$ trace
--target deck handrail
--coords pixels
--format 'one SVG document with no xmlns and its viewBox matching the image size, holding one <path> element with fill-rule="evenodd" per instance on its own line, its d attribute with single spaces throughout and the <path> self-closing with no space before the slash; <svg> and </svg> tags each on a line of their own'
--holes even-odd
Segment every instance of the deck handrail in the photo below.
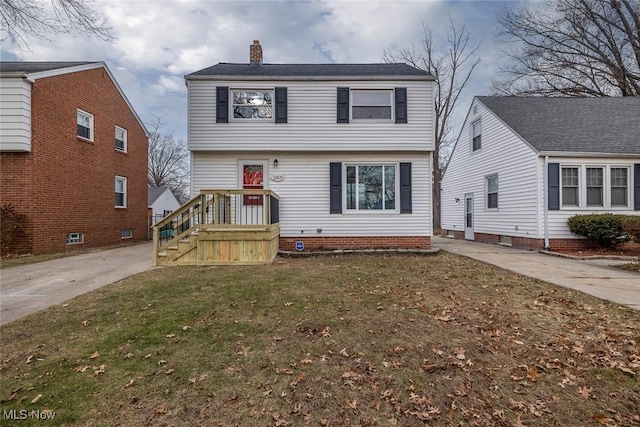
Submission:
<svg viewBox="0 0 640 427">
<path fill-rule="evenodd" d="M 240 213 L 237 205 L 244 203 L 244 199 L 250 196 L 263 196 L 258 200 L 251 199 L 251 203 L 242 207 L 246 210 L 248 206 L 261 207 L 260 218 L 256 217 L 260 224 L 274 224 L 279 222 L 279 196 L 274 191 L 265 189 L 254 189 L 250 190 L 238 189 L 201 189 L 199 193 L 179 208 L 166 216 L 152 227 L 153 235 L 153 265 L 157 267 L 158 253 L 172 246 L 177 245 L 179 241 L 202 227 L 234 224 L 237 227 L 252 227 L 256 224 L 242 224 L 242 221 L 233 221 L 231 216 Z M 167 232 L 166 240 L 162 238 L 161 233 L 163 229 Z"/>
</svg>

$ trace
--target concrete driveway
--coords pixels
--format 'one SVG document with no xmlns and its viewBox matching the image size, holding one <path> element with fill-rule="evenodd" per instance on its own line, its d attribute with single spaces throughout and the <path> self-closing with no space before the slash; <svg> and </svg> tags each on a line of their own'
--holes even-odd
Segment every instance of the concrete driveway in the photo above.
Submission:
<svg viewBox="0 0 640 427">
<path fill-rule="evenodd" d="M 613 268 L 611 265 L 622 262 L 611 260 L 575 260 L 497 245 L 438 237 L 432 237 L 432 247 L 472 258 L 527 276 L 551 283 L 560 286 L 576 290 L 635 309 L 640 311 L 640 274 Z"/>
<path fill-rule="evenodd" d="M 0 325 L 30 314 L 98 288 L 119 281 L 134 274 L 152 269 L 152 243 L 146 243 L 111 249 L 93 251 L 85 254 L 21 266 L 7 268 L 0 270 Z"/>
</svg>

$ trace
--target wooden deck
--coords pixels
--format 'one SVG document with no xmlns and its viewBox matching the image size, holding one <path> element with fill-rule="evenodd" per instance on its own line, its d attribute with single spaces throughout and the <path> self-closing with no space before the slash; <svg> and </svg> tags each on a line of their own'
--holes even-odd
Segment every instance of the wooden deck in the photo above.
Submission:
<svg viewBox="0 0 640 427">
<path fill-rule="evenodd" d="M 200 266 L 229 264 L 246 265 L 271 263 L 276 257 L 279 245 L 278 196 L 269 190 L 201 190 L 201 194 L 156 224 L 153 229 L 154 243 L 153 265 L 195 265 Z"/>
</svg>

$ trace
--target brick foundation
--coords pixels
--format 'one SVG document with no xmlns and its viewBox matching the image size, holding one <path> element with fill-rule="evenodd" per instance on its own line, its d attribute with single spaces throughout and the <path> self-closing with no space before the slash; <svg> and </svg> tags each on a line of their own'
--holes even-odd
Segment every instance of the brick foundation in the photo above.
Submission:
<svg viewBox="0 0 640 427">
<path fill-rule="evenodd" d="M 347 249 L 387 249 L 391 248 L 396 249 L 431 249 L 430 236 L 404 236 L 400 237 L 396 236 L 377 236 L 375 237 L 280 237 L 280 241 L 279 248 L 282 250 L 295 251 L 295 243 L 299 241 L 303 242 L 305 247 L 304 251 Z"/>
<path fill-rule="evenodd" d="M 577 251 L 595 248 L 599 247 L 598 243 L 590 242 L 584 239 L 576 238 L 572 239 L 549 239 L 550 250 L 559 252 L 566 251 Z M 515 248 L 533 250 L 540 250 L 544 249 L 544 239 L 511 236 L 512 243 L 511 246 Z M 474 233 L 474 241 L 486 243 L 499 244 L 501 235 L 484 233 Z M 622 249 L 627 248 L 640 248 L 640 243 L 634 242 L 627 242 L 617 247 Z M 453 231 L 453 237 L 457 239 L 464 239 L 464 231 Z M 447 237 L 451 235 L 446 230 L 442 230 L 441 237 Z"/>
</svg>

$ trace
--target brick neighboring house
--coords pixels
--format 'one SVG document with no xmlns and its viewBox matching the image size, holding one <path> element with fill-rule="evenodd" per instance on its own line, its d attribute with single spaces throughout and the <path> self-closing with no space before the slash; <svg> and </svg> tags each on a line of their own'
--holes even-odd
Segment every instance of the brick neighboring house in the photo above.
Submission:
<svg viewBox="0 0 640 427">
<path fill-rule="evenodd" d="M 148 134 L 142 122 L 104 62 L 0 62 L 0 205 L 11 204 L 16 211 L 26 216 L 26 233 L 15 248 L 19 252 L 36 254 L 110 245 L 147 239 L 147 188 Z"/>
</svg>

